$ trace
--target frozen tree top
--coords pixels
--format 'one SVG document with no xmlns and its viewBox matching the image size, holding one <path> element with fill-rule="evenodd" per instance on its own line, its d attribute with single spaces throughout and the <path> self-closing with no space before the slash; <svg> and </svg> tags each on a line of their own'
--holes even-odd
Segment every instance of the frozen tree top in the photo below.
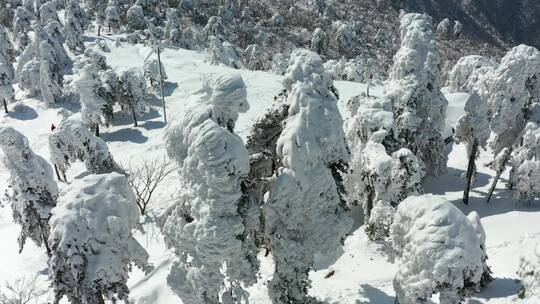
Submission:
<svg viewBox="0 0 540 304">
<path fill-rule="evenodd" d="M 292 85 L 297 82 L 305 82 L 310 84 L 320 94 L 324 96 L 328 95 L 328 88 L 332 86 L 333 81 L 326 72 L 321 58 L 314 52 L 304 49 L 298 49 L 293 52 L 289 61 L 289 65 L 285 73 L 282 83 L 286 91 L 292 91 Z"/>
</svg>

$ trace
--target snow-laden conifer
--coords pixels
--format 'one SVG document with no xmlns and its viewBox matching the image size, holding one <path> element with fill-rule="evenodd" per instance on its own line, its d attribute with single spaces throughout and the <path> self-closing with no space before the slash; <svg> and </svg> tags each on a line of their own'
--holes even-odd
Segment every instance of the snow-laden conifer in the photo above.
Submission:
<svg viewBox="0 0 540 304">
<path fill-rule="evenodd" d="M 6 29 L 1 23 L 0 26 L 0 63 L 6 65 L 5 68 L 10 78 L 14 78 L 14 70 L 13 65 L 16 61 L 15 54 L 15 50 L 13 44 L 12 44 Z"/>
<path fill-rule="evenodd" d="M 242 184 L 249 171 L 249 155 L 240 137 L 234 133 L 234 126 L 239 114 L 248 110 L 245 84 L 240 76 L 217 76 L 207 82 L 199 93 L 197 103 L 187 111 L 181 123 L 170 130 L 167 139 L 167 149 L 171 158 L 175 159 L 180 168 L 180 201 L 168 217 L 164 227 L 166 241 L 176 252 L 178 259 L 173 265 L 168 281 L 169 285 L 186 303 L 201 304 L 234 303 L 245 303 L 247 294 L 243 291 L 241 283 L 248 285 L 255 283 L 258 266 L 251 230 L 256 228 L 248 225 L 258 210 L 242 192 Z"/>
<path fill-rule="evenodd" d="M 0 106 L 2 106 L 5 112 L 8 113 L 8 104 L 9 104 L 15 101 L 14 91 L 12 84 L 13 80 L 9 76 L 10 71 L 8 65 L 0 61 Z"/>
<path fill-rule="evenodd" d="M 89 173 L 96 174 L 109 173 L 114 171 L 122 173 L 122 169 L 117 165 L 108 149 L 106 142 L 98 137 L 94 136 L 82 122 L 77 120 L 64 120 L 49 137 L 49 149 L 52 163 L 56 166 L 61 174 L 65 176 L 66 172 L 73 162 L 80 161 L 84 163 Z"/>
<path fill-rule="evenodd" d="M 131 114 L 136 127 L 138 125 L 137 116 L 140 116 L 147 112 L 149 108 L 148 101 L 149 103 L 149 94 L 146 92 L 147 88 L 146 82 L 142 73 L 134 69 L 130 69 L 122 72 L 118 77 L 120 87 L 120 91 L 118 97 L 118 102 L 125 114 Z"/>
<path fill-rule="evenodd" d="M 81 21 L 78 16 L 77 18 L 76 10 L 68 10 L 64 21 L 65 23 L 63 28 L 62 33 L 65 39 L 65 43 L 68 48 L 72 51 L 77 53 L 84 51 L 83 33 L 83 29 Z"/>
<path fill-rule="evenodd" d="M 143 8 L 139 5 L 133 5 L 128 9 L 127 14 L 127 26 L 130 31 L 142 30 L 146 28 L 146 23 L 144 19 L 144 15 Z"/>
<path fill-rule="evenodd" d="M 397 304 L 415 304 L 429 300 L 435 292 L 439 294 L 441 304 L 458 304 L 478 290 L 484 270 L 483 253 L 475 226 L 459 209 L 442 197 L 431 195 L 413 196 L 406 199 L 400 204 L 390 231 L 393 250 L 399 262 L 399 267 L 393 281 Z"/>
<path fill-rule="evenodd" d="M 229 42 L 225 41 L 218 37 L 214 36 L 210 36 L 208 44 L 206 61 L 213 65 L 223 65 L 238 69 L 239 69 L 244 67 L 233 46 Z"/>
<path fill-rule="evenodd" d="M 150 85 L 154 92 L 159 92 L 160 89 L 161 77 L 163 78 L 163 82 L 168 78 L 163 64 L 161 64 L 161 75 L 160 72 L 160 68 L 159 63 L 157 59 L 152 59 L 145 62 L 144 69 L 144 76 Z"/>
<path fill-rule="evenodd" d="M 49 260 L 50 274 L 56 302 L 65 297 L 72 303 L 101 304 L 106 299 L 114 302 L 128 299 L 129 291 L 127 284 L 129 273 L 133 265 L 143 269 L 148 269 L 148 254 L 133 236 L 132 231 L 137 227 L 140 214 L 135 202 L 135 198 L 125 176 L 117 173 L 90 175 L 72 182 L 65 193 L 60 196 L 56 207 L 50 220 L 51 231 L 50 236 L 52 255 Z"/>
<path fill-rule="evenodd" d="M 46 24 L 51 21 L 59 21 L 58 13 L 57 12 L 58 10 L 56 6 L 56 2 L 54 1 L 47 1 L 43 3 L 42 3 L 39 8 L 40 19 L 42 24 Z"/>
<path fill-rule="evenodd" d="M 470 56 L 465 56 L 459 59 L 448 75 L 448 85 L 451 92 L 461 92 L 472 93 L 472 92 L 480 78 L 488 74 L 497 68 L 497 63 L 490 59 L 479 55 L 468 55 Z"/>
<path fill-rule="evenodd" d="M 62 95 L 63 83 L 64 76 L 63 73 L 63 66 L 53 46 L 47 41 L 42 41 L 40 45 L 40 90 L 44 103 L 49 106 L 59 101 Z"/>
<path fill-rule="evenodd" d="M 269 295 L 273 303 L 304 303 L 310 300 L 306 293 L 309 286 L 309 271 L 313 266 L 315 253 L 328 254 L 338 248 L 351 227 L 351 220 L 347 217 L 340 199 L 339 187 L 332 169 L 348 161 L 349 154 L 342 126 L 343 122 L 337 107 L 337 99 L 330 89 L 332 81 L 325 72 L 320 57 L 310 51 L 300 49 L 293 53 L 283 82 L 285 89 L 289 91 L 287 102 L 290 106 L 287 119 L 276 145 L 276 151 L 282 162 L 275 181 L 271 187 L 268 199 L 264 205 L 265 232 L 269 248 L 275 260 L 275 269 L 273 277 L 269 284 Z"/>
<path fill-rule="evenodd" d="M 51 215 L 51 210 L 56 204 L 58 189 L 54 180 L 51 166 L 41 157 L 35 154 L 31 149 L 25 136 L 11 127 L 0 127 L 0 149 L 3 153 L 2 161 L 10 176 L 8 182 L 10 188 L 6 189 L 6 201 L 11 204 L 14 221 L 22 227 L 18 239 L 20 252 L 24 248 L 25 241 L 29 238 L 39 246 L 44 245 L 50 255 L 49 248 L 47 241 L 49 234 L 49 219 Z"/>
<path fill-rule="evenodd" d="M 391 69 L 387 89 L 387 97 L 392 101 L 397 134 L 402 146 L 408 148 L 420 158 L 426 165 L 426 174 L 431 175 L 438 175 L 446 170 L 446 159 L 443 151 L 444 141 L 441 134 L 445 123 L 446 109 L 448 103 L 441 91 L 440 82 L 440 59 L 436 47 L 436 43 L 431 29 L 432 25 L 431 17 L 421 14 L 406 14 L 401 17 L 401 46 L 394 58 L 394 63 Z"/>
<path fill-rule="evenodd" d="M 109 126 L 113 118 L 112 116 L 113 110 L 109 103 L 102 97 L 100 90 L 103 86 L 101 82 L 101 77 L 97 65 L 92 63 L 85 66 L 80 74 L 75 80 L 75 85 L 80 97 L 81 111 L 81 117 L 83 122 L 88 125 L 91 130 L 95 132 L 96 136 L 99 136 L 99 125 Z"/>
</svg>

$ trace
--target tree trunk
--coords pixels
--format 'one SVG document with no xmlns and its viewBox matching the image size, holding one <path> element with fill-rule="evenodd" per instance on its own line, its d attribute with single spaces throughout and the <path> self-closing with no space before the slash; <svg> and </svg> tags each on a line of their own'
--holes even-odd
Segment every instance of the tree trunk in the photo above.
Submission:
<svg viewBox="0 0 540 304">
<path fill-rule="evenodd" d="M 369 219 L 371 216 L 371 212 L 373 208 L 373 201 L 375 194 L 375 192 L 373 191 L 369 191 L 366 204 L 365 216 L 364 223 L 367 223 Z"/>
<path fill-rule="evenodd" d="M 98 137 L 100 136 L 100 133 L 99 124 L 95 124 L 95 136 Z"/>
<path fill-rule="evenodd" d="M 6 114 L 9 113 L 7 105 L 7 102 L 5 98 L 4 97 L 3 102 L 4 110 Z"/>
<path fill-rule="evenodd" d="M 59 173 L 59 172 L 58 168 L 56 164 L 54 164 L 54 169 L 58 180 L 62 182 L 63 181 Z"/>
<path fill-rule="evenodd" d="M 97 303 L 100 304 L 105 304 L 105 302 L 103 298 L 103 295 L 99 293 L 95 296 L 97 297 Z"/>
<path fill-rule="evenodd" d="M 494 190 L 497 184 L 500 177 L 506 166 L 506 162 L 508 161 L 509 157 L 512 152 L 512 148 L 509 148 L 501 164 L 499 170 L 498 168 L 497 174 L 493 182 L 489 191 L 488 197 L 486 201 L 488 203 L 489 203 L 492 196 Z"/>
<path fill-rule="evenodd" d="M 101 30 L 101 25 L 98 25 L 98 29 L 97 36 L 100 36 Z"/>
<path fill-rule="evenodd" d="M 463 200 L 464 204 L 468 205 L 470 188 L 471 187 L 472 179 L 474 175 L 475 167 L 475 161 L 478 148 L 478 141 L 475 137 L 469 158 L 468 166 L 466 176 L 466 186 L 464 191 Z"/>
<path fill-rule="evenodd" d="M 135 128 L 136 127 L 138 127 L 138 124 L 134 108 L 133 107 L 131 108 L 132 112 L 133 120 Z"/>
</svg>

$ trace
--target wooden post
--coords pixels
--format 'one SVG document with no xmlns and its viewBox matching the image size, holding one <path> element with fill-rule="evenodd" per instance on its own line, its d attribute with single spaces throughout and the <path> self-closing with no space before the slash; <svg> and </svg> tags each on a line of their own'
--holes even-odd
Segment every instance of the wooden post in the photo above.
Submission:
<svg viewBox="0 0 540 304">
<path fill-rule="evenodd" d="M 475 137 L 473 144 L 471 152 L 469 156 L 469 160 L 468 165 L 466 176 L 466 186 L 464 191 L 463 200 L 464 204 L 468 206 L 470 188 L 471 186 L 472 180 L 473 174 L 474 176 L 475 164 L 476 155 L 478 148 L 478 141 Z"/>
<path fill-rule="evenodd" d="M 163 79 L 161 62 L 160 53 L 160 48 L 158 44 L 157 48 L 158 66 L 159 67 L 160 81 L 161 94 L 162 104 L 164 119 L 165 124 L 167 124 L 166 108 L 164 96 Z"/>
</svg>

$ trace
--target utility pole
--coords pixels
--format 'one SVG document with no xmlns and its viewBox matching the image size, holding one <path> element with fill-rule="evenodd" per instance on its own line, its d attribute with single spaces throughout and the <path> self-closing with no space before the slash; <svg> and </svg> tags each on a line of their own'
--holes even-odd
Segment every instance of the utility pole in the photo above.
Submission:
<svg viewBox="0 0 540 304">
<path fill-rule="evenodd" d="M 159 72 L 160 80 L 160 84 L 161 94 L 162 104 L 164 119 L 164 123 L 167 124 L 166 105 L 165 106 L 164 91 L 163 82 L 162 67 L 161 63 L 160 48 L 158 44 L 157 46 L 157 53 Z"/>
</svg>

